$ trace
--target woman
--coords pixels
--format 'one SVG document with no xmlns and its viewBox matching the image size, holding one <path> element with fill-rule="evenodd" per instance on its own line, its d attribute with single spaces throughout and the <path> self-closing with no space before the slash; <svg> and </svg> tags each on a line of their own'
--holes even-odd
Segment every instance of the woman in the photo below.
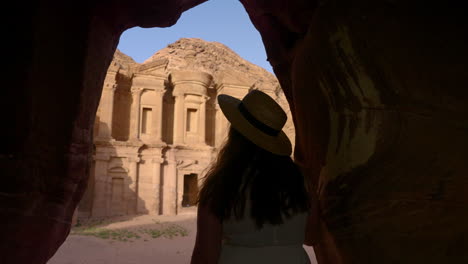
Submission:
<svg viewBox="0 0 468 264">
<path fill-rule="evenodd" d="M 244 97 L 242 101 L 228 95 L 218 95 L 218 102 L 224 114 L 231 124 L 227 141 L 221 150 L 216 161 L 209 170 L 199 195 L 196 241 L 192 257 L 192 264 L 228 263 L 289 263 L 311 263 L 301 244 L 312 245 L 317 234 L 313 231 L 316 225 L 315 200 L 311 199 L 306 190 L 303 177 L 298 168 L 290 158 L 291 144 L 282 129 L 286 121 L 287 117 L 283 110 L 271 97 L 255 89 Z"/>
</svg>

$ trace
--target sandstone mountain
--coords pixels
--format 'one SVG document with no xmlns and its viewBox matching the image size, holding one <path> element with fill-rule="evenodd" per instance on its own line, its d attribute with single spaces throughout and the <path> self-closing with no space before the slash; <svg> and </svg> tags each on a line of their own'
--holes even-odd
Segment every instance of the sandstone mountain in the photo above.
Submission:
<svg viewBox="0 0 468 264">
<path fill-rule="evenodd" d="M 146 61 L 145 63 L 162 58 L 169 58 L 167 69 L 178 69 L 204 71 L 211 74 L 215 80 L 223 78 L 225 74 L 229 74 L 231 78 L 237 79 L 244 82 L 254 83 L 255 87 L 267 89 L 274 89 L 278 88 L 278 82 L 274 75 L 262 68 L 249 62 L 242 58 L 228 47 L 218 42 L 208 42 L 201 39 L 191 38 L 183 38 L 171 44 L 157 52 Z"/>
<path fill-rule="evenodd" d="M 117 49 L 114 54 L 113 61 L 121 65 L 131 66 L 132 65 L 138 65 L 138 63 L 134 61 L 131 57 L 121 52 L 121 51 Z"/>
</svg>

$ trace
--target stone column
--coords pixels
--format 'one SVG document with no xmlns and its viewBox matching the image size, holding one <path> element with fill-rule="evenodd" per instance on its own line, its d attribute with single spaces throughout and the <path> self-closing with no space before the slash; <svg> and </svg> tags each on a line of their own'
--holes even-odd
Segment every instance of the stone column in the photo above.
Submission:
<svg viewBox="0 0 468 264">
<path fill-rule="evenodd" d="M 206 145 L 206 102 L 208 98 L 209 97 L 203 96 L 202 97 L 202 101 L 200 105 L 199 112 L 199 122 L 198 126 L 199 130 L 198 129 L 199 137 L 199 143 L 203 145 Z"/>
<path fill-rule="evenodd" d="M 234 79 L 228 75 L 222 77 L 225 79 L 222 79 L 217 89 L 217 94 L 224 94 L 232 96 L 236 98 L 241 99 L 247 94 L 252 87 L 252 84 L 247 83 Z M 219 106 L 218 101 L 216 104 L 216 131 L 215 146 L 218 147 L 222 145 L 225 140 L 228 133 L 228 128 L 230 124 L 228 120 L 226 119 Z"/>
<path fill-rule="evenodd" d="M 110 159 L 109 155 L 103 153 L 99 153 L 94 156 L 95 164 L 95 182 L 93 198 L 92 209 L 91 213 L 92 217 L 103 217 L 108 216 L 108 204 L 110 200 L 111 196 L 110 189 L 110 185 L 107 173 L 108 167 L 108 163 Z"/>
<path fill-rule="evenodd" d="M 101 109 L 99 118 L 100 120 L 98 133 L 97 138 L 100 140 L 108 140 L 112 139 L 112 123 L 113 113 L 114 97 L 115 91 L 117 87 L 117 84 L 108 84 L 104 86 L 102 93 L 100 105 Z"/>
<path fill-rule="evenodd" d="M 130 119 L 130 140 L 135 141 L 139 141 L 139 134 L 140 110 L 140 100 L 142 89 L 140 88 L 131 88 L 132 98 L 131 110 Z"/>
<path fill-rule="evenodd" d="M 182 204 L 184 192 L 184 174 L 188 174 L 190 172 L 182 170 L 178 168 L 176 178 L 177 176 L 177 194 L 176 192 L 177 198 L 176 202 L 177 206 L 177 212 L 179 212 L 182 207 Z"/>
<path fill-rule="evenodd" d="M 154 106 L 152 109 L 153 122 L 152 127 L 151 136 L 154 141 L 158 143 L 162 142 L 162 125 L 163 117 L 162 119 L 163 103 L 163 91 L 160 91 L 156 90 L 156 101 Z"/>
<path fill-rule="evenodd" d="M 183 93 L 177 93 L 179 94 L 175 94 L 174 115 L 174 131 L 173 129 L 174 137 L 174 145 L 177 145 L 184 144 L 184 131 L 184 124 L 185 120 L 184 115 L 185 117 L 184 108 L 184 101 L 185 97 Z"/>
<path fill-rule="evenodd" d="M 137 183 L 138 175 L 138 163 L 140 162 L 140 158 L 138 157 L 130 157 L 128 158 L 129 164 L 129 169 L 128 176 L 124 181 L 124 186 L 128 186 L 128 191 L 124 191 L 124 198 L 127 205 L 127 213 L 130 214 L 135 214 L 137 210 L 138 206 L 138 187 Z"/>
<path fill-rule="evenodd" d="M 163 215 L 175 215 L 177 208 L 177 162 L 175 158 L 175 149 L 170 149 L 167 153 L 167 159 L 168 165 L 167 172 L 163 176 L 163 186 L 162 184 L 163 198 L 162 204 L 163 206 L 162 211 Z"/>
<path fill-rule="evenodd" d="M 184 138 L 185 134 L 185 110 L 185 95 L 187 91 L 190 91 L 190 94 L 202 96 L 206 96 L 208 88 L 212 82 L 212 77 L 210 74 L 198 71 L 172 70 L 171 72 L 170 79 L 174 87 L 173 94 L 176 98 L 175 99 L 175 103 L 174 130 L 174 144 L 184 144 L 185 142 Z M 196 138 L 195 141 L 199 141 Z"/>
<path fill-rule="evenodd" d="M 152 184 L 154 189 L 153 194 L 154 202 L 153 200 L 153 205 L 150 210 L 150 213 L 158 214 L 160 213 L 161 205 L 160 197 L 161 181 L 160 182 L 161 176 L 161 165 L 164 161 L 165 160 L 160 157 L 156 157 L 152 159 L 153 166 L 152 179 Z"/>
<path fill-rule="evenodd" d="M 225 140 L 226 139 L 228 130 L 227 130 L 229 123 L 222 112 L 222 111 L 217 103 L 215 109 L 215 147 L 221 147 L 221 146 Z"/>
</svg>

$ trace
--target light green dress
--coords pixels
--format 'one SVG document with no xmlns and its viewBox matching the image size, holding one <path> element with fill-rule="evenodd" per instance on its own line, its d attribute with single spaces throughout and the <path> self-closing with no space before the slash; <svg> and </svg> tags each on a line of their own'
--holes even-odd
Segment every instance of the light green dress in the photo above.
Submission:
<svg viewBox="0 0 468 264">
<path fill-rule="evenodd" d="M 303 264 L 310 263 L 309 257 L 303 247 L 305 232 L 307 213 L 301 213 L 284 220 L 283 225 L 276 225 L 266 224 L 260 229 L 256 228 L 254 220 L 248 214 L 242 219 L 238 221 L 230 219 L 223 222 L 223 234 L 224 240 L 221 251 L 219 262 L 221 264 L 260 264 L 264 263 L 273 264 Z M 250 207 L 248 202 L 244 211 L 250 212 Z"/>
</svg>

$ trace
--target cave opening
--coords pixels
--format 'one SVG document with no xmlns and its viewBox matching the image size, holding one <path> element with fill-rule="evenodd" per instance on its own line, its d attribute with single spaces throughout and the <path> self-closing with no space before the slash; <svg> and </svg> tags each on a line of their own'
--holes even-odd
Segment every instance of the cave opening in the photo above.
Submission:
<svg viewBox="0 0 468 264">
<path fill-rule="evenodd" d="M 241 4 L 237 2 L 234 7 L 243 11 L 241 18 L 230 18 L 220 14 L 227 12 L 216 6 L 222 1 L 209 1 L 215 4 L 204 12 L 219 13 L 218 17 L 212 16 L 211 21 L 224 19 L 225 23 L 235 23 L 237 33 L 224 29 L 225 34 L 215 32 L 209 36 L 216 41 L 209 41 L 197 36 L 197 27 L 203 32 L 210 29 L 205 20 L 190 28 L 192 37 L 185 37 L 184 24 L 192 24 L 201 19 L 199 14 L 185 20 L 183 15 L 177 24 L 167 29 L 153 28 L 130 28 L 122 33 L 120 41 L 106 72 L 93 128 L 93 156 L 87 188 L 75 212 L 71 236 L 49 263 L 58 263 L 75 257 L 70 252 L 80 252 L 92 262 L 92 257 L 102 258 L 101 254 L 109 254 L 107 250 L 96 251 L 83 249 L 83 241 L 76 245 L 75 235 L 102 236 L 102 232 L 140 232 L 127 227 L 128 223 L 147 225 L 149 217 L 164 222 L 167 217 L 192 217 L 191 222 L 180 227 L 189 229 L 189 237 L 193 237 L 195 205 L 203 174 L 216 155 L 218 149 L 225 140 L 228 123 L 221 113 L 215 97 L 221 93 L 231 95 L 240 99 L 252 89 L 260 89 L 276 99 L 288 114 L 289 118 L 286 127 L 289 138 L 294 142 L 294 127 L 287 100 L 266 59 L 266 55 L 258 33 L 253 27 Z M 252 49 L 261 55 L 252 58 L 268 69 L 257 66 L 233 50 L 238 50 L 247 57 L 252 57 Z M 161 49 L 149 48 L 152 52 L 142 57 L 134 50 L 147 49 L 148 42 Z M 229 46 L 216 39 L 228 41 L 234 37 L 243 38 Z M 121 241 L 121 235 L 104 236 L 104 240 Z M 193 245 L 184 245 L 181 250 L 188 253 Z M 121 226 L 120 230 L 112 229 L 114 223 Z M 138 234 L 145 242 L 147 234 Z M 172 42 L 173 36 L 182 37 Z M 185 13 L 197 12 L 195 8 Z"/>
<path fill-rule="evenodd" d="M 315 184 L 322 211 L 318 228 L 323 236 L 316 253 L 321 263 L 466 263 L 468 242 L 466 181 L 467 133 L 467 42 L 465 8 L 455 1 L 437 2 L 366 0 L 351 4 L 347 1 L 242 0 L 252 22 L 259 31 L 271 64 L 289 101 L 297 127 L 297 144 L 295 157 L 304 167 L 304 172 Z M 120 36 L 124 30 L 134 27 L 168 27 L 175 24 L 181 13 L 203 2 L 199 0 L 172 1 L 158 0 L 77 2 L 72 5 L 63 1 L 48 0 L 26 4 L 15 1 L 4 18 L 8 63 L 2 110 L 4 121 L 1 161 L 0 221 L 3 225 L 0 247 L 4 263 L 46 263 L 68 237 L 74 209 L 85 193 L 89 175 L 111 158 L 107 155 L 93 153 L 92 130 L 105 78 Z M 121 190 L 122 178 L 138 169 L 134 164 L 142 164 L 157 172 L 161 159 L 146 161 L 134 156 L 126 160 L 112 159 L 112 169 L 117 177 L 114 186 L 124 198 L 127 189 Z M 110 126 L 95 127 L 95 133 L 121 141 L 131 139 L 127 124 L 105 115 L 100 116 L 123 129 L 117 132 Z M 170 166 L 196 166 L 194 159 L 178 164 L 172 160 Z M 139 201 L 131 200 L 126 208 L 140 211 Z M 148 156 L 154 155 L 148 147 L 139 149 Z M 181 132 L 171 143 L 185 140 Z M 174 208 L 169 205 L 160 207 L 160 212 Z M 162 131 L 162 138 L 175 131 Z M 174 157 L 175 153 L 168 151 L 164 155 Z M 152 112 L 150 123 L 158 115 Z M 173 181 L 161 181 L 176 186 Z M 194 142 L 204 139 L 191 137 Z"/>
</svg>

